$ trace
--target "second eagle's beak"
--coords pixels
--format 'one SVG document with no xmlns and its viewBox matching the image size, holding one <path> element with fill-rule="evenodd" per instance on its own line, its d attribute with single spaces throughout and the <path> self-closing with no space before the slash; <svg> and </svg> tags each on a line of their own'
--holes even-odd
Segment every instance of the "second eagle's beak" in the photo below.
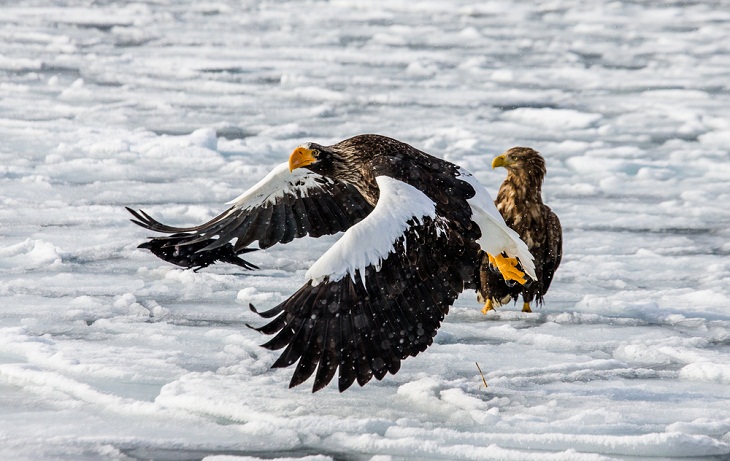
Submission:
<svg viewBox="0 0 730 461">
<path fill-rule="evenodd" d="M 499 167 L 503 167 L 507 165 L 505 154 L 503 154 L 493 159 L 492 166 L 493 169 Z"/>
<path fill-rule="evenodd" d="M 316 162 L 316 158 L 312 155 L 312 150 L 301 146 L 294 150 L 289 159 L 289 168 L 291 173 L 295 169 L 309 165 Z"/>
</svg>

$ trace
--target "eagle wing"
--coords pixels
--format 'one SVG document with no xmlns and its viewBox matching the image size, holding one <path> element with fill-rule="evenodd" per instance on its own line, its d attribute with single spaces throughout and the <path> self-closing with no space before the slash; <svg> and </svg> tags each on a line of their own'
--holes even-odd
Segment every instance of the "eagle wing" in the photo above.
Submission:
<svg viewBox="0 0 730 461">
<path fill-rule="evenodd" d="M 450 306 L 464 287 L 466 273 L 473 273 L 477 257 L 476 245 L 469 246 L 468 239 L 454 238 L 453 222 L 437 214 L 434 202 L 413 186 L 387 176 L 378 176 L 376 180 L 380 190 L 379 200 L 373 212 L 365 219 L 348 230 L 308 271 L 306 284 L 287 300 L 261 315 L 274 320 L 257 329 L 263 333 L 276 335 L 263 346 L 273 350 L 284 349 L 273 367 L 286 367 L 298 362 L 289 386 L 299 385 L 316 372 L 312 391 L 320 390 L 331 381 L 339 368 L 338 386 L 341 393 L 356 381 L 362 386 L 372 378 L 381 379 L 389 372 L 393 374 L 399 370 L 401 361 L 409 356 L 415 356 L 429 346 Z"/>
<path fill-rule="evenodd" d="M 545 229 L 546 237 L 543 245 L 542 266 L 542 288 L 541 293 L 544 294 L 548 289 L 553 279 L 555 273 L 562 259 L 562 248 L 563 238 L 561 224 L 556 214 L 548 207 L 544 205 L 545 217 Z"/>
<path fill-rule="evenodd" d="M 303 169 L 297 169 L 290 173 L 288 162 L 275 167 L 266 177 L 229 203 L 230 208 L 204 224 L 190 227 L 175 227 L 162 224 L 141 210 L 126 209 L 134 216 L 133 222 L 149 230 L 176 235 L 153 239 L 156 247 L 177 246 L 175 254 L 185 253 L 185 246 L 195 246 L 194 254 L 198 261 L 223 260 L 218 256 L 223 248 L 230 259 L 257 240 L 259 248 L 267 248 L 277 243 L 286 243 L 306 235 L 317 237 L 344 231 L 367 216 L 374 209 L 353 186 Z M 179 255 L 176 261 L 164 257 L 165 252 L 159 251 L 156 255 L 181 266 Z"/>
</svg>

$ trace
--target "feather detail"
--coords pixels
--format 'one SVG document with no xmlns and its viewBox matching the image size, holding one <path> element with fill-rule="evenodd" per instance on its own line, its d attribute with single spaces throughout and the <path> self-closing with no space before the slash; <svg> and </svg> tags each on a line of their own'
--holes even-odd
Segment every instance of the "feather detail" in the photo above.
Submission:
<svg viewBox="0 0 730 461">
<path fill-rule="evenodd" d="M 413 219 L 435 218 L 435 205 L 427 196 L 413 186 L 386 176 L 378 176 L 376 180 L 380 190 L 380 195 L 377 205 L 371 214 L 359 223 L 353 226 L 321 257 L 310 268 L 304 277 L 316 284 L 327 278 L 332 281 L 337 281 L 346 276 L 355 277 L 355 273 L 364 274 L 367 266 L 380 266 L 382 260 L 387 259 L 389 254 L 393 252 L 395 243 L 409 227 L 409 221 Z"/>
</svg>

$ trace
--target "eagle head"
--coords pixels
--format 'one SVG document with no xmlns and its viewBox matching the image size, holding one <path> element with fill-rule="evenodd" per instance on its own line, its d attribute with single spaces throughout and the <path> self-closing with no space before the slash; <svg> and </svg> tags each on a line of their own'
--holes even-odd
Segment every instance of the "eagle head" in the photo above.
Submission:
<svg viewBox="0 0 730 461">
<path fill-rule="evenodd" d="M 312 172 L 353 186 L 358 189 L 368 202 L 373 205 L 377 202 L 378 194 L 378 187 L 375 180 L 370 163 L 374 156 L 370 153 L 377 150 L 377 143 L 373 145 L 372 136 L 360 135 L 331 146 L 324 146 L 311 142 L 300 145 L 291 154 L 289 160 L 289 167 L 290 171 L 300 168 L 304 168 Z"/>
<path fill-rule="evenodd" d="M 289 161 L 289 167 L 290 171 L 303 167 L 315 173 L 331 178 L 340 180 L 344 182 L 355 183 L 360 182 L 361 173 L 359 168 L 363 163 L 361 155 L 355 150 L 346 150 L 337 145 L 333 146 L 324 146 L 309 142 L 301 145 L 294 150 L 290 156 Z"/>
<path fill-rule="evenodd" d="M 514 147 L 509 149 L 502 154 L 493 159 L 492 168 L 503 167 L 510 171 L 525 171 L 529 174 L 537 176 L 541 179 L 545 176 L 545 162 L 543 158 L 538 152 L 531 148 L 525 147 Z"/>
<path fill-rule="evenodd" d="M 314 143 L 305 143 L 295 149 L 290 156 L 289 161 L 289 166 L 290 172 L 298 168 L 305 167 L 310 170 L 319 173 L 324 173 L 332 163 L 332 155 L 324 147 Z"/>
</svg>

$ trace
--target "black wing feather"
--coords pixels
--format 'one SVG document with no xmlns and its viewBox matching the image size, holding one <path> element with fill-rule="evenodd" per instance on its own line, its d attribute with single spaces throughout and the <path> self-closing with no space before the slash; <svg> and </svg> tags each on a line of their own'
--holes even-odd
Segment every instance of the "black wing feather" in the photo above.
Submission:
<svg viewBox="0 0 730 461">
<path fill-rule="evenodd" d="M 545 253 L 543 257 L 544 264 L 542 278 L 542 293 L 547 292 L 552 281 L 555 273 L 562 259 L 562 246 L 563 240 L 561 224 L 557 216 L 548 208 L 549 212 L 546 219 L 547 237 L 545 245 Z"/>
<path fill-rule="evenodd" d="M 126 208 L 133 216 L 132 222 L 149 230 L 175 235 L 164 237 L 156 237 L 151 245 L 142 247 L 152 250 L 155 255 L 169 262 L 185 267 L 205 267 L 217 261 L 222 261 L 240 265 L 247 268 L 256 268 L 251 264 L 236 258 L 237 254 L 252 250 L 245 249 L 257 240 L 259 248 L 264 249 L 278 243 L 288 243 L 294 239 L 308 235 L 315 237 L 332 234 L 344 231 L 367 216 L 374 207 L 352 186 L 336 180 L 326 179 L 315 175 L 305 190 L 306 181 L 299 181 L 283 184 L 279 196 L 249 206 L 245 203 L 237 204 L 205 223 L 197 226 L 175 227 L 162 224 L 143 211 Z M 175 246 L 181 248 L 186 245 L 191 247 L 182 251 L 186 254 L 185 258 L 178 257 L 174 252 L 160 249 Z M 187 263 L 193 259 L 197 264 Z M 235 245 L 230 244 L 235 239 Z"/>
<path fill-rule="evenodd" d="M 323 327 L 321 335 L 318 339 L 317 346 L 322 348 L 321 357 L 318 362 L 311 362 L 318 367 L 313 387 L 313 392 L 320 390 L 326 386 L 332 379 L 336 373 L 338 364 L 337 357 L 337 351 L 339 348 L 339 343 L 340 339 L 337 333 L 338 321 L 338 317 L 333 317 L 322 323 Z M 299 363 L 306 361 L 304 355 Z"/>
<path fill-rule="evenodd" d="M 279 307 L 281 306 L 276 306 L 273 308 L 269 310 L 261 312 L 257 310 L 253 304 L 249 302 L 249 309 L 263 318 L 272 318 L 274 317 L 283 311 L 283 309 Z"/>
<path fill-rule="evenodd" d="M 362 386 L 374 377 L 379 380 L 389 373 L 398 372 L 403 359 L 423 351 L 431 344 L 445 314 L 468 280 L 461 280 L 461 287 L 455 287 L 454 277 L 460 271 L 450 271 L 448 266 L 461 264 L 466 251 L 466 264 L 477 264 L 477 248 L 455 248 L 460 245 L 447 237 L 448 233 L 437 231 L 434 222 L 427 218 L 421 223 L 409 222 L 410 229 L 394 246 L 393 250 L 383 262 L 379 271 L 373 266 L 365 267 L 365 285 L 357 270 L 354 276 L 347 275 L 338 280 L 325 279 L 317 284 L 309 282 L 290 298 L 276 307 L 282 312 L 264 328 L 268 331 L 281 327 L 276 336 L 264 347 L 284 350 L 274 367 L 288 366 L 299 360 L 290 385 L 298 385 L 315 373 L 313 392 L 327 386 L 339 369 L 338 389 L 342 392 L 356 381 Z M 433 266 L 435 270 L 428 279 L 422 280 L 418 268 L 410 265 L 409 253 L 414 251 L 433 255 L 440 263 Z"/>
<path fill-rule="evenodd" d="M 279 219 L 281 220 L 283 228 L 282 234 L 279 240 L 280 243 L 288 243 L 294 240 L 297 236 L 297 222 L 293 219 L 291 219 L 293 215 L 293 211 L 291 205 L 287 202 L 282 203 L 281 214 Z"/>
<path fill-rule="evenodd" d="M 329 222 L 321 216 L 317 201 L 310 197 L 306 197 L 302 200 L 305 211 L 305 214 L 308 218 L 309 224 L 310 224 L 309 235 L 316 238 L 327 234 L 326 228 Z"/>
<path fill-rule="evenodd" d="M 309 231 L 312 227 L 309 221 L 309 218 L 307 214 L 306 209 L 302 200 L 298 200 L 291 204 L 292 215 L 294 218 L 297 228 L 296 238 L 304 237 Z"/>
<path fill-rule="evenodd" d="M 305 334 L 308 336 L 304 347 L 302 348 L 303 352 L 290 381 L 289 388 L 294 387 L 306 381 L 313 373 L 317 368 L 323 348 L 323 343 L 326 339 L 327 331 L 327 322 L 315 322 L 310 320 L 304 323 L 311 326 Z"/>
<path fill-rule="evenodd" d="M 257 266 L 239 257 L 239 255 L 256 250 L 252 248 L 245 248 L 236 250 L 231 243 L 216 246 L 211 250 L 204 249 L 219 242 L 211 239 L 201 240 L 194 234 L 186 233 L 178 233 L 167 237 L 153 238 L 139 245 L 138 248 L 146 249 L 162 259 L 179 266 L 187 268 L 192 268 L 196 271 L 220 261 L 236 265 L 248 270 L 259 269 Z"/>
<path fill-rule="evenodd" d="M 338 361 L 339 369 L 338 386 L 338 390 L 342 392 L 351 386 L 354 382 L 357 376 L 356 364 L 360 359 L 360 354 L 358 350 L 355 346 L 355 341 L 352 326 L 352 320 L 351 316 L 340 315 L 337 319 L 339 323 L 339 340 Z"/>
</svg>

